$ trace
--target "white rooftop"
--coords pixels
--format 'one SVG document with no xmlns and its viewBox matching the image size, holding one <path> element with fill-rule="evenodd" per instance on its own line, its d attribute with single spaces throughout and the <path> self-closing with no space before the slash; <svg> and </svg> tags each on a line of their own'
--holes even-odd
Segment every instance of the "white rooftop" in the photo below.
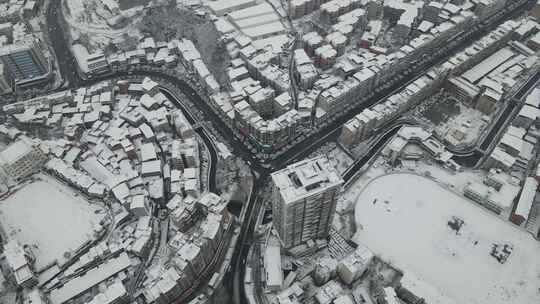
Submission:
<svg viewBox="0 0 540 304">
<path fill-rule="evenodd" d="M 110 259 L 97 267 L 90 270 L 83 276 L 77 277 L 69 281 L 59 288 L 51 291 L 50 298 L 52 304 L 62 304 L 92 287 L 123 270 L 131 266 L 130 259 L 126 253 L 122 253 L 118 257 Z"/>
<path fill-rule="evenodd" d="M 338 186 L 342 184 L 343 180 L 325 156 L 320 156 L 315 158 L 306 160 L 293 164 L 282 170 L 272 173 L 272 178 L 274 185 L 278 188 L 285 203 L 290 203 L 314 194 L 322 192 L 329 188 Z"/>
</svg>

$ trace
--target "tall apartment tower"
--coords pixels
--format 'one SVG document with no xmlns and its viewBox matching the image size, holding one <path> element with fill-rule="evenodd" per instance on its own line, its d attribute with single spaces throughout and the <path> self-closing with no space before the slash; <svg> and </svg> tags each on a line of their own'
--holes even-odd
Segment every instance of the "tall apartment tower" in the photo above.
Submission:
<svg viewBox="0 0 540 304">
<path fill-rule="evenodd" d="M 332 166 L 326 157 L 322 156 L 306 160 L 293 164 L 282 170 L 275 172 L 271 175 L 273 183 L 272 197 L 273 201 L 273 223 L 285 248 L 290 248 L 304 243 L 309 240 L 327 237 L 330 229 L 335 211 L 337 199 L 343 183 L 343 179 Z"/>
<path fill-rule="evenodd" d="M 3 63 L 6 67 L 8 74 L 17 81 L 25 80 L 35 78 L 43 75 L 47 73 L 47 60 L 45 58 L 37 40 L 33 40 L 27 42 L 8 45 L 0 47 L 0 63 Z"/>
</svg>

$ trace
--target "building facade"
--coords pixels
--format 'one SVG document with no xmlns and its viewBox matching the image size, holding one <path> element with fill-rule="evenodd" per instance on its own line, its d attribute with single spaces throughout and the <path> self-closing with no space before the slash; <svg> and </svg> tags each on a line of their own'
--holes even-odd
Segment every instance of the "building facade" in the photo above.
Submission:
<svg viewBox="0 0 540 304">
<path fill-rule="evenodd" d="M 37 146 L 28 139 L 24 138 L 13 143 L 0 153 L 0 165 L 7 176 L 15 181 L 19 181 L 28 176 L 36 172 L 46 163 L 47 157 L 45 153 Z"/>
<path fill-rule="evenodd" d="M 335 210 L 337 200 L 343 181 L 340 176 L 325 157 L 318 157 L 313 159 L 305 160 L 294 164 L 272 174 L 273 188 L 273 223 L 285 248 L 290 248 L 304 243 L 310 240 L 324 238 L 328 236 Z"/>
</svg>

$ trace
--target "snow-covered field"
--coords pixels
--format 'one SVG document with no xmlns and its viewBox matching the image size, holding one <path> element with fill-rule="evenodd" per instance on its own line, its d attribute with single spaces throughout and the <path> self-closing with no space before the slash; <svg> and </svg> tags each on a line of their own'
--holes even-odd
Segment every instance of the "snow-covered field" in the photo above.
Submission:
<svg viewBox="0 0 540 304">
<path fill-rule="evenodd" d="M 404 271 L 409 282 L 414 281 L 418 295 L 425 298 L 429 304 L 448 303 L 487 304 L 519 304 L 540 303 L 540 243 L 534 240 L 531 235 L 518 229 L 508 222 L 500 219 L 464 198 L 447 190 L 428 178 L 408 173 L 397 173 L 379 177 L 371 181 L 359 194 L 356 202 L 355 217 L 358 231 L 355 237 L 359 242 L 364 243 L 383 258 Z M 493 244 L 508 244 L 513 246 L 513 251 L 503 265 L 490 255 Z M 447 224 L 454 217 L 462 219 L 464 223 L 458 233 Z"/>
<path fill-rule="evenodd" d="M 0 203 L 0 222 L 5 232 L 9 235 L 16 238 L 21 244 L 30 244 L 36 257 L 36 266 L 38 270 L 48 265 L 56 260 L 63 261 L 65 252 L 76 249 L 88 239 L 93 239 L 94 228 L 99 228 L 99 222 L 103 217 L 104 212 L 100 207 L 89 204 L 84 198 L 77 196 L 72 190 L 52 179 L 45 178 L 26 185 Z"/>
</svg>

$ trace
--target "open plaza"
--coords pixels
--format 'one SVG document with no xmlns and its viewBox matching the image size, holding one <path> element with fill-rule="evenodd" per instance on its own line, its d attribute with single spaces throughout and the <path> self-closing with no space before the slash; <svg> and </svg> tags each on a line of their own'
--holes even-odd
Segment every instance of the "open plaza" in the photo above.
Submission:
<svg viewBox="0 0 540 304">
<path fill-rule="evenodd" d="M 91 205 L 81 196 L 68 187 L 46 176 L 42 176 L 37 180 L 27 184 L 0 202 L 0 222 L 5 233 L 11 238 L 16 238 L 23 245 L 29 245 L 36 258 L 36 269 L 41 269 L 57 261 L 61 264 L 66 258 L 65 254 L 74 251 L 85 242 L 94 239 L 95 229 L 101 229 L 100 222 L 104 216 L 104 210 L 97 205 Z"/>
<path fill-rule="evenodd" d="M 365 186 L 356 199 L 355 217 L 357 226 L 356 240 L 366 245 L 377 254 L 405 272 L 405 276 L 415 277 L 415 286 L 408 286 L 429 303 L 468 303 L 472 304 L 537 303 L 540 299 L 540 262 L 537 258 L 540 245 L 531 235 L 517 228 L 510 223 L 494 216 L 474 203 L 446 189 L 430 179 L 418 175 L 406 173 L 396 173 L 375 178 Z M 500 261 L 491 253 L 502 253 L 507 258 Z"/>
</svg>

